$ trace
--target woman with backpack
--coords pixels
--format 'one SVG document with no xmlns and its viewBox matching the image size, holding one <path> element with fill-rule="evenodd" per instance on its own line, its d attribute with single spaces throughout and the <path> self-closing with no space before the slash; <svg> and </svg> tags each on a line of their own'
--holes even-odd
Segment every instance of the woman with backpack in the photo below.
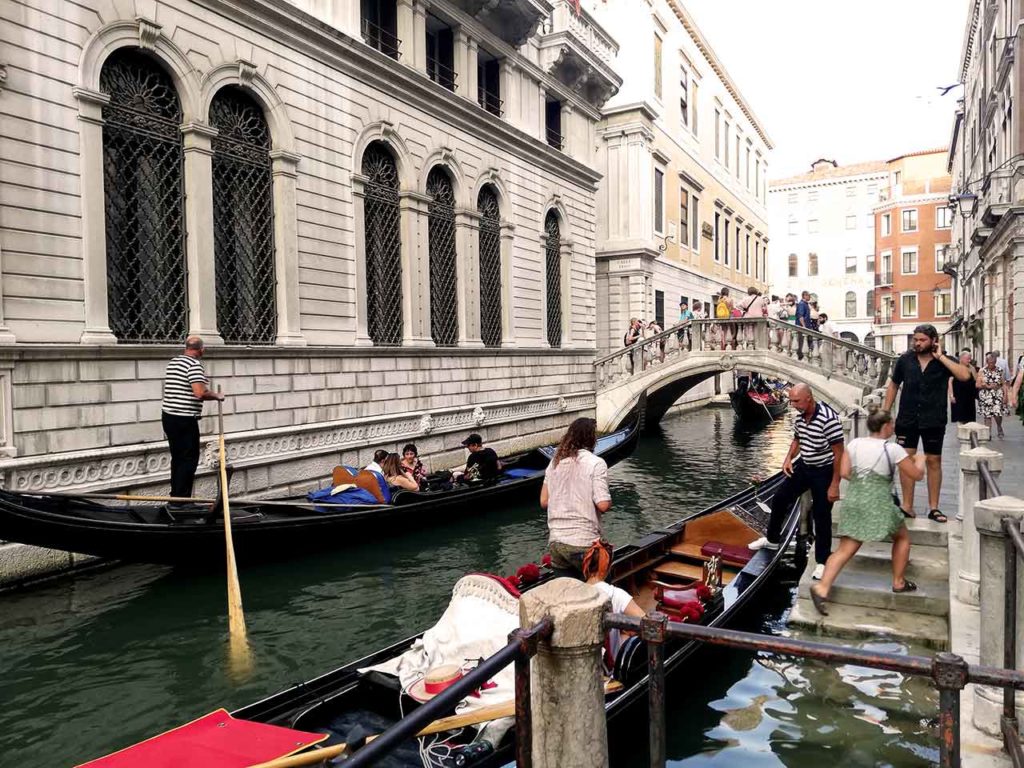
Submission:
<svg viewBox="0 0 1024 768">
<path fill-rule="evenodd" d="M 728 287 L 723 287 L 720 292 L 715 307 L 715 318 L 718 320 L 726 320 L 734 316 L 736 311 L 735 303 L 730 294 Z M 727 342 L 732 344 L 732 348 L 735 349 L 735 345 L 736 331 L 734 325 L 727 323 L 722 323 L 715 326 L 718 330 L 720 338 L 721 350 L 725 350 Z"/>
</svg>

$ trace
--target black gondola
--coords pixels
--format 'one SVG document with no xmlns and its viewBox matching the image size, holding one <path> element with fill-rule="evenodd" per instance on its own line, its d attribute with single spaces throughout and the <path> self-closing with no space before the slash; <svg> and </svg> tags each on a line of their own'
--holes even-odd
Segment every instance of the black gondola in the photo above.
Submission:
<svg viewBox="0 0 1024 768">
<path fill-rule="evenodd" d="M 779 400 L 772 394 L 772 390 L 765 384 L 751 386 L 748 376 L 740 376 L 737 381 L 736 389 L 729 393 L 730 403 L 736 415 L 740 420 L 757 423 L 775 420 L 782 417 L 788 409 L 788 403 L 786 399 Z"/>
<path fill-rule="evenodd" d="M 235 552 L 240 561 L 281 558 L 308 552 L 312 548 L 332 548 L 350 542 L 352 530 L 397 529 L 421 519 L 434 522 L 469 509 L 486 510 L 498 502 L 538 492 L 555 446 L 548 446 L 503 459 L 505 470 L 518 470 L 493 481 L 457 485 L 447 490 L 395 493 L 391 504 L 374 506 L 311 504 L 298 497 L 248 501 L 232 500 L 232 528 Z M 126 561 L 220 567 L 225 553 L 222 514 L 214 505 L 184 516 L 154 504 L 108 504 L 82 497 L 0 491 L 0 539 Z M 638 442 L 640 427 L 638 418 L 629 427 L 598 438 L 597 452 L 610 466 L 630 455 Z"/>
<path fill-rule="evenodd" d="M 766 526 L 765 506 L 782 480 L 780 473 L 756 488 L 751 488 L 621 549 L 614 560 L 612 581 L 629 590 L 645 611 L 657 606 L 657 583 L 678 583 L 682 588 L 699 577 L 713 539 L 716 545 L 724 543 L 722 597 L 703 617 L 702 624 L 725 627 L 751 602 L 779 564 L 796 531 L 799 515 L 795 505 L 784 524 L 780 548 L 744 554 L 750 559 L 743 565 L 729 557 L 740 557 L 738 550 L 763 533 Z M 401 694 L 398 682 L 378 673 L 362 674 L 358 671 L 401 655 L 415 642 L 417 635 L 328 673 L 235 711 L 234 717 L 330 734 L 327 744 L 346 742 L 355 724 L 368 733 L 376 733 L 399 719 Z M 608 695 L 606 706 L 609 719 L 647 695 L 646 652 L 634 653 L 635 664 L 624 675 L 623 686 Z M 696 642 L 669 641 L 665 653 L 666 671 L 676 670 L 699 647 Z M 416 742 L 412 741 L 382 764 L 392 768 L 420 765 Z M 496 751 L 475 766 L 505 765 L 511 758 L 511 735 L 504 738 Z"/>
</svg>

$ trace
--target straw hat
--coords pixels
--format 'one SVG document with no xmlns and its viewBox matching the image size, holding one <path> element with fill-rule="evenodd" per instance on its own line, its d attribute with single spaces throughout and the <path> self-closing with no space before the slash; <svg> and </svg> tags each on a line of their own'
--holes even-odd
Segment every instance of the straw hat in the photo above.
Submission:
<svg viewBox="0 0 1024 768">
<path fill-rule="evenodd" d="M 428 670 L 423 678 L 411 685 L 407 692 L 410 697 L 419 702 L 426 702 L 452 685 L 464 676 L 458 665 L 445 665 Z"/>
</svg>

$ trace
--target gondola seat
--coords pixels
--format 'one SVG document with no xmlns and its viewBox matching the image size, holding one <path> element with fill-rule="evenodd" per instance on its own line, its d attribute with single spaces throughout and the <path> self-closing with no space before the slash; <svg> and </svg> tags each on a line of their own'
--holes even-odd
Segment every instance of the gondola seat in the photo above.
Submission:
<svg viewBox="0 0 1024 768">
<path fill-rule="evenodd" d="M 734 544 L 727 544 L 715 541 L 708 541 L 702 546 L 700 551 L 702 556 L 709 559 L 715 555 L 719 555 L 724 562 L 741 566 L 746 565 L 752 557 L 753 553 L 748 547 Z"/>
</svg>

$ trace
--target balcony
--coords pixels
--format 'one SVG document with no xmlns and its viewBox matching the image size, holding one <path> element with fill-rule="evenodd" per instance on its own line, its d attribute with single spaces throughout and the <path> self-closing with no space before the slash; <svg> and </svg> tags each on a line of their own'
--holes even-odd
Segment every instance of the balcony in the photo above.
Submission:
<svg viewBox="0 0 1024 768">
<path fill-rule="evenodd" d="M 457 73 L 450 67 L 433 58 L 428 58 L 426 67 L 428 76 L 432 81 L 453 92 L 457 91 Z"/>
<path fill-rule="evenodd" d="M 362 38 L 367 45 L 396 60 L 400 59 L 401 40 L 392 32 L 363 17 L 361 27 Z"/>
<path fill-rule="evenodd" d="M 546 129 L 546 140 L 549 146 L 559 150 L 563 149 L 563 137 L 559 130 L 550 127 Z"/>
<path fill-rule="evenodd" d="M 883 287 L 892 286 L 893 282 L 893 272 L 890 270 L 875 273 L 875 287 Z"/>
<path fill-rule="evenodd" d="M 623 81 L 611 67 L 618 54 L 618 43 L 584 10 L 578 15 L 569 0 L 556 0 L 553 13 L 545 23 L 539 37 L 539 54 L 541 67 L 569 88 L 574 90 L 595 107 L 599 108 L 618 91 Z"/>
<path fill-rule="evenodd" d="M 1011 206 L 1013 200 L 1014 180 L 1019 164 L 1015 164 L 993 171 L 982 184 L 979 205 L 982 215 L 982 224 L 986 227 L 993 227 L 1002 217 Z"/>
<path fill-rule="evenodd" d="M 510 45 L 518 48 L 536 33 L 542 21 L 552 13 L 553 7 L 549 0 L 485 0 L 453 0 L 454 5 L 477 20 L 492 33 Z"/>
<path fill-rule="evenodd" d="M 498 95 L 481 87 L 478 87 L 477 97 L 478 103 L 481 107 L 490 113 L 498 117 L 503 117 L 503 100 L 498 97 Z"/>
</svg>

